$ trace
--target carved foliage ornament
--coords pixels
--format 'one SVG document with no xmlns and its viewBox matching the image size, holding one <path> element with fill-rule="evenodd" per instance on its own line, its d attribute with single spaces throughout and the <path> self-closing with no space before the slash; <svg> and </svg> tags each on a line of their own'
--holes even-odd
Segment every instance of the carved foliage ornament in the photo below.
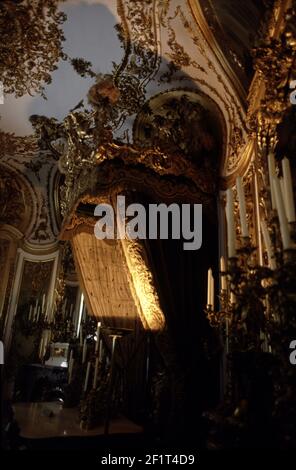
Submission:
<svg viewBox="0 0 296 470">
<path fill-rule="evenodd" d="M 2 166 L 0 167 L 0 199 L 1 203 L 0 212 L 0 223 L 12 225 L 20 230 L 24 229 L 24 225 L 26 224 L 28 215 L 26 196 L 25 191 L 20 182 L 15 176 L 15 173 L 11 172 Z"/>
<path fill-rule="evenodd" d="M 19 154 L 26 155 L 35 155 L 39 150 L 35 136 L 27 136 L 23 137 L 17 136 L 13 133 L 7 133 L 0 131 L 0 159 L 8 155 L 15 155 Z"/>
<path fill-rule="evenodd" d="M 253 54 L 255 61 L 255 68 L 257 72 L 257 87 L 253 90 L 253 94 L 258 94 L 258 88 L 263 81 L 265 88 L 264 97 L 261 101 L 258 107 L 254 110 L 254 96 L 250 96 L 251 105 L 249 110 L 248 121 L 251 132 L 258 132 L 257 127 L 259 130 L 260 138 L 259 144 L 265 145 L 267 136 L 274 140 L 276 132 L 276 127 L 281 121 L 284 112 L 289 105 L 289 83 L 295 73 L 296 59 L 296 2 L 293 0 L 293 7 L 287 10 L 284 17 L 284 27 L 282 32 L 278 38 L 273 37 L 269 37 L 263 41 L 258 47 L 254 49 Z"/>
<path fill-rule="evenodd" d="M 5 93 L 15 93 L 17 97 L 29 93 L 43 93 L 44 88 L 43 83 L 47 84 L 51 82 L 51 73 L 57 68 L 56 64 L 60 58 L 65 58 L 61 46 L 64 38 L 61 26 L 66 19 L 66 15 L 58 10 L 58 0 L 27 0 L 19 1 L 3 0 L 0 5 L 0 27 L 1 33 L 0 54 L 1 58 L 0 67 L 0 79 L 3 83 Z"/>
</svg>

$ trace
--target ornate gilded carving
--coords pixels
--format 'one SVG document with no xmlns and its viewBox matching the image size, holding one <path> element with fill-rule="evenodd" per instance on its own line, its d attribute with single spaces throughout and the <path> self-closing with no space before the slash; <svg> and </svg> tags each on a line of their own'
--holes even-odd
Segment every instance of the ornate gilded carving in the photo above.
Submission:
<svg viewBox="0 0 296 470">
<path fill-rule="evenodd" d="M 139 179 L 151 178 L 152 174 L 164 176 L 178 177 L 187 178 L 187 185 L 193 185 L 196 193 L 213 194 L 215 190 L 215 183 L 212 177 L 207 177 L 207 171 L 201 172 L 197 167 L 188 164 L 188 160 L 180 155 L 168 155 L 162 152 L 158 149 L 141 149 L 128 146 L 124 146 L 113 144 L 109 144 L 106 146 L 101 146 L 96 153 L 92 166 L 75 168 L 71 174 L 66 173 L 65 183 L 61 191 L 61 207 L 65 217 L 77 202 L 84 192 L 89 192 L 100 191 L 100 187 L 105 187 L 108 180 L 112 179 L 119 182 L 126 176 L 125 172 L 128 168 L 131 176 L 138 166 Z M 167 185 L 169 192 L 170 182 L 167 180 L 163 180 L 163 185 Z M 119 163 L 125 166 L 126 170 L 117 166 Z M 139 170 L 141 165 L 144 171 Z M 151 170 L 150 176 L 147 170 Z M 94 170 L 97 166 L 99 171 Z M 69 162 L 71 167 L 73 162 Z M 112 161 L 114 165 L 110 165 Z"/>
<path fill-rule="evenodd" d="M 208 29 L 205 25 L 201 18 L 196 15 L 195 9 L 191 9 L 195 21 L 194 25 L 179 4 L 175 10 L 175 14 L 167 19 L 169 23 L 175 18 L 179 17 L 185 30 L 189 35 L 194 45 L 205 62 L 207 66 L 202 68 L 192 58 L 189 65 L 198 71 L 198 76 L 189 75 L 191 79 L 209 91 L 209 95 L 215 97 L 218 103 L 222 105 L 226 120 L 227 118 L 228 145 L 226 149 L 228 165 L 225 168 L 226 175 L 232 172 L 234 168 L 238 166 L 240 153 L 246 143 L 246 133 L 247 127 L 245 121 L 243 108 L 241 106 L 235 89 L 230 87 L 228 80 L 224 78 L 221 72 L 221 66 L 224 72 L 232 77 L 229 72 L 229 68 L 225 67 L 224 61 L 218 56 L 220 60 L 217 63 L 213 58 L 216 52 L 212 42 L 206 34 L 205 28 Z M 213 86 L 206 76 L 210 73 L 218 85 Z"/>
<path fill-rule="evenodd" d="M 110 162 L 108 164 L 99 166 L 94 174 L 97 180 L 96 184 L 92 190 L 89 189 L 80 195 L 65 219 L 60 236 L 64 240 L 72 237 L 72 231 L 80 228 L 80 226 L 86 228 L 89 232 L 93 233 L 93 228 L 96 221 L 95 217 L 77 211 L 79 203 L 96 205 L 105 202 L 111 203 L 108 198 L 129 190 L 144 192 L 150 195 L 154 198 L 169 203 L 178 201 L 195 202 L 202 203 L 210 213 L 214 213 L 214 195 L 211 193 L 204 192 L 191 181 L 183 178 L 179 180 L 172 176 L 164 177 L 160 175 L 134 167 L 127 166 L 118 168 Z"/>
<path fill-rule="evenodd" d="M 44 285 L 49 283 L 53 265 L 53 261 L 43 262 L 36 262 L 25 260 L 24 264 L 22 280 L 22 286 L 20 294 L 20 305 L 22 305 L 22 292 L 25 298 L 29 297 L 26 292 L 29 283 L 31 288 L 29 293 L 33 300 L 34 299 L 40 297 L 40 293 L 41 291 L 45 292 L 47 289 L 49 287 Z"/>
<path fill-rule="evenodd" d="M 0 130 L 0 159 L 8 155 L 15 155 L 19 154 L 26 155 L 26 157 L 30 157 L 38 152 L 39 148 L 35 136 L 31 136 L 19 137 L 12 133 L 7 133 Z"/>
<path fill-rule="evenodd" d="M 60 313 L 64 300 L 66 284 L 66 279 L 67 273 L 71 270 L 75 270 L 73 257 L 71 247 L 69 242 L 63 242 L 60 247 L 60 267 L 59 272 L 57 276 L 55 287 L 54 296 L 54 301 L 53 310 L 54 314 Z"/>
<path fill-rule="evenodd" d="M 219 149 L 221 145 L 222 126 L 218 119 L 200 102 L 202 95 L 184 90 L 175 90 L 156 96 L 150 101 L 146 105 L 139 114 L 134 125 L 134 142 L 142 147 L 150 147 L 158 148 L 169 155 L 174 154 L 179 154 L 184 156 L 189 160 L 191 164 L 198 166 L 200 171 L 207 167 L 213 169 L 212 179 L 219 165 L 221 154 L 219 156 Z"/>
<path fill-rule="evenodd" d="M 9 0 L 3 0 L 0 5 L 0 25 L 1 35 L 0 54 L 1 58 L 0 73 L 0 79 L 3 83 L 5 93 L 14 93 L 18 96 L 35 92 L 43 94 L 45 85 L 51 82 L 51 73 L 57 68 L 56 64 L 60 58 L 65 58 L 62 50 L 63 32 L 61 27 L 67 16 L 58 10 L 58 0 L 42 0 L 14 2 Z"/>
<path fill-rule="evenodd" d="M 257 210 L 257 236 L 256 245 L 261 247 L 260 232 L 260 218 L 267 220 L 271 211 L 267 158 L 268 152 L 274 151 L 278 140 L 278 126 L 281 122 L 287 109 L 291 106 L 289 99 L 289 82 L 292 78 L 295 70 L 296 48 L 296 36 L 295 32 L 296 16 L 296 1 L 291 2 L 285 1 L 276 1 L 270 16 L 270 20 L 265 29 L 265 34 L 257 48 L 253 51 L 256 72 L 248 97 L 249 105 L 247 117 L 250 139 L 254 139 L 256 156 L 254 160 L 254 177 L 257 182 L 257 189 L 253 188 L 253 203 Z M 249 207 L 249 216 L 252 212 L 253 223 L 255 219 L 255 215 Z M 292 9 L 286 7 L 292 3 Z M 261 257 L 263 260 L 263 253 L 261 248 Z"/>
<path fill-rule="evenodd" d="M 267 145 L 273 148 L 276 143 L 276 127 L 281 122 L 284 112 L 289 106 L 289 82 L 291 75 L 295 69 L 296 49 L 296 35 L 294 26 L 296 19 L 296 2 L 293 0 L 293 7 L 286 10 L 284 17 L 280 19 L 285 23 L 282 26 L 280 35 L 264 38 L 261 43 L 253 52 L 257 74 L 249 98 L 248 124 L 252 133 L 257 136 L 259 145 L 264 147 Z M 268 32 L 276 30 L 274 23 Z"/>
<path fill-rule="evenodd" d="M 117 70 L 116 77 L 120 77 L 123 71 L 129 75 L 137 79 L 138 86 L 145 94 L 145 86 L 150 79 L 156 74 L 160 64 L 160 59 L 158 37 L 158 31 L 159 27 L 157 21 L 158 11 L 163 19 L 166 13 L 168 1 L 158 0 L 155 2 L 139 0 L 118 1 L 118 12 L 120 16 L 122 24 L 121 32 L 124 39 L 125 55 L 121 64 Z"/>
<path fill-rule="evenodd" d="M 1 165 L 0 182 L 0 198 L 1 202 L 0 215 L 0 223 L 4 224 L 13 225 L 21 231 L 25 229 L 28 223 L 30 223 L 30 217 L 32 209 L 32 204 L 30 195 L 26 188 L 16 176 L 15 172 L 10 171 L 9 169 Z"/>
<path fill-rule="evenodd" d="M 50 235 L 48 231 L 49 216 L 48 211 L 44 197 L 42 197 L 42 203 L 40 213 L 38 220 L 38 224 L 36 228 L 33 233 L 33 239 L 40 240 L 38 241 L 46 240 L 50 238 Z"/>
<path fill-rule="evenodd" d="M 235 170 L 238 164 L 238 156 L 239 156 L 242 149 L 246 142 L 244 137 L 243 134 L 241 127 L 234 126 L 229 143 L 229 153 L 227 159 L 227 169 L 229 173 L 230 173 Z"/>
</svg>

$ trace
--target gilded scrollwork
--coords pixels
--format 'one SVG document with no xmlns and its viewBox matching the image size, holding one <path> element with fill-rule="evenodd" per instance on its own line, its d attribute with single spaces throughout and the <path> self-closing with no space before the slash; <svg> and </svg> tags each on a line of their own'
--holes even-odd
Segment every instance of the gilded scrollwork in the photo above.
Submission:
<svg viewBox="0 0 296 470">
<path fill-rule="evenodd" d="M 44 287 L 44 283 L 48 283 L 49 281 L 53 266 L 53 261 L 43 262 L 35 262 L 26 260 L 24 264 L 23 276 L 23 280 L 31 280 L 30 289 L 31 287 L 31 297 L 36 298 L 40 294 L 40 290 Z"/>
<path fill-rule="evenodd" d="M 49 84 L 51 80 L 51 73 L 57 68 L 56 63 L 65 57 L 62 46 L 64 39 L 62 25 L 66 19 L 66 14 L 58 10 L 58 0 L 39 0 L 31 1 L 26 0 L 22 1 L 2 1 L 0 7 L 0 25 L 2 38 L 0 48 L 1 59 L 0 72 L 0 78 L 3 83 L 5 93 L 13 93 L 17 96 L 22 96 L 27 93 L 31 94 L 35 92 L 44 94 L 44 83 Z"/>
<path fill-rule="evenodd" d="M 276 128 L 281 121 L 285 110 L 290 106 L 289 97 L 289 82 L 291 75 L 295 70 L 296 56 L 296 35 L 293 27 L 296 17 L 296 2 L 292 1 L 292 7 L 287 9 L 280 21 L 283 23 L 278 34 L 276 11 L 280 8 L 277 1 L 272 18 L 272 23 L 268 30 L 268 35 L 262 39 L 260 44 L 254 49 L 253 53 L 256 73 L 249 97 L 248 123 L 251 133 L 257 137 L 259 146 L 264 147 L 274 148 L 277 139 L 276 135 L 277 131 Z"/>
<path fill-rule="evenodd" d="M 246 132 L 247 128 L 245 122 L 244 111 L 236 95 L 235 90 L 231 88 L 227 80 L 223 76 L 219 68 L 223 65 L 214 61 L 209 53 L 209 45 L 202 27 L 205 27 L 201 19 L 194 15 L 195 22 L 193 24 L 183 6 L 178 5 L 175 10 L 174 14 L 168 17 L 168 28 L 170 32 L 168 45 L 172 52 L 178 52 L 176 59 L 181 63 L 173 66 L 176 71 L 182 67 L 190 68 L 198 73 L 193 75 L 188 71 L 190 79 L 206 89 L 208 89 L 210 94 L 222 105 L 227 120 L 228 134 L 227 159 L 228 165 L 225 167 L 226 175 L 232 172 L 239 166 L 240 160 L 240 154 L 246 142 Z M 202 58 L 206 63 L 206 67 L 200 65 L 200 61 L 197 61 L 189 57 L 189 59 L 182 52 L 182 46 L 177 42 L 172 24 L 172 21 L 179 16 L 185 31 L 188 33 L 193 44 L 197 49 Z M 209 71 L 214 76 L 218 86 L 213 86 L 207 78 Z M 171 80 L 172 74 L 169 75 Z"/>
<path fill-rule="evenodd" d="M 32 197 L 26 185 L 22 182 L 21 178 L 16 177 L 16 173 L 3 165 L 0 165 L 1 172 L 0 175 L 0 198 L 1 202 L 0 215 L 0 223 L 12 225 L 22 231 L 26 230 L 31 221 L 29 220 L 32 216 Z"/>
<path fill-rule="evenodd" d="M 50 235 L 48 230 L 49 224 L 49 214 L 46 205 L 46 201 L 44 197 L 42 197 L 42 203 L 38 220 L 38 223 L 34 231 L 32 236 L 33 240 L 37 240 L 42 241 L 46 240 L 50 238 Z"/>
<path fill-rule="evenodd" d="M 279 137 L 278 133 L 279 125 L 291 105 L 289 98 L 289 82 L 295 70 L 296 58 L 296 39 L 294 26 L 296 18 L 296 2 L 276 1 L 270 16 L 270 20 L 264 31 L 264 35 L 257 47 L 253 50 L 254 62 L 256 72 L 250 90 L 248 99 L 249 103 L 247 118 L 249 130 L 249 138 L 256 142 L 255 151 L 255 177 L 257 181 L 257 199 L 256 204 L 259 217 L 268 220 L 272 211 L 269 189 L 268 167 L 267 158 L 268 153 L 276 151 Z M 260 220 L 257 220 L 257 230 L 260 234 Z M 257 246 L 259 241 L 258 237 Z"/>
<path fill-rule="evenodd" d="M 37 153 L 39 149 L 37 140 L 35 136 L 24 136 L 26 137 L 17 136 L 13 133 L 9 133 L 0 131 L 0 159 L 8 155 L 15 155 L 20 154 L 26 156 L 26 158 L 30 158 Z"/>
</svg>

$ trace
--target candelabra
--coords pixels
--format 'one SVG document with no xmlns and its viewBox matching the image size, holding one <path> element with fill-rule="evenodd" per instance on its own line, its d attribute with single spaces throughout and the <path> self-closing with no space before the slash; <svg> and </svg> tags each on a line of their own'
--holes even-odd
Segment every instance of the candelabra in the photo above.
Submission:
<svg viewBox="0 0 296 470">
<path fill-rule="evenodd" d="M 240 248 L 236 249 L 234 225 L 229 208 L 228 215 L 228 232 L 233 228 L 233 233 L 228 240 L 228 247 L 231 255 L 228 260 L 228 268 L 220 273 L 227 281 L 220 294 L 220 310 L 216 311 L 208 304 L 206 311 L 210 324 L 221 329 L 225 334 L 226 355 L 224 421 L 232 424 L 233 429 L 247 429 L 252 421 L 277 419 L 284 428 L 283 416 L 287 416 L 283 410 L 296 410 L 291 398 L 296 392 L 295 373 L 289 362 L 289 343 L 296 338 L 296 302 L 295 283 L 296 275 L 295 222 L 286 225 L 283 214 L 279 215 L 279 209 L 269 211 L 269 216 L 266 221 L 260 223 L 267 256 L 259 265 L 257 258 L 257 248 L 253 246 L 249 237 L 245 236 L 240 238 Z M 254 414 L 254 409 L 262 409 L 262 417 L 258 419 L 258 411 Z M 270 405 L 265 412 L 265 401 Z M 218 420 L 222 417 L 218 414 L 214 419 Z M 288 429 L 287 436 L 292 433 Z M 230 301 L 231 295 L 235 301 Z M 208 292 L 208 299 L 212 297 Z"/>
<path fill-rule="evenodd" d="M 90 429 L 104 421 L 107 407 L 108 377 L 110 373 L 107 363 L 107 358 L 101 337 L 101 322 L 97 323 L 94 318 L 88 317 L 80 327 L 80 331 L 79 338 L 72 339 L 70 346 L 68 374 L 68 384 L 65 390 L 65 396 L 64 407 L 74 407 L 79 405 L 79 414 L 80 424 L 83 429 Z"/>
<path fill-rule="evenodd" d="M 92 369 L 94 370 L 94 377 L 98 375 L 98 355 L 95 347 L 94 336 L 93 332 L 94 328 L 93 327 L 90 333 L 89 324 L 94 323 L 93 321 L 89 322 L 86 321 L 87 327 L 84 331 L 88 330 L 84 337 L 82 325 L 80 325 L 80 340 L 76 337 L 72 337 L 69 346 L 68 375 L 68 385 L 65 390 L 65 398 L 64 407 L 71 407 L 76 406 L 81 402 L 81 397 L 85 398 L 88 390 L 90 374 Z M 98 379 L 94 378 L 94 387 L 97 380 Z M 101 358 L 103 357 L 101 348 L 100 352 Z"/>
<path fill-rule="evenodd" d="M 207 304 L 205 311 L 208 320 L 211 327 L 219 329 L 222 334 L 224 341 L 227 354 L 229 351 L 229 325 L 231 324 L 233 311 L 233 305 L 229 297 L 226 289 L 222 289 L 219 296 L 219 309 L 215 310 L 211 304 Z"/>
<path fill-rule="evenodd" d="M 111 372 L 111 368 L 109 367 L 110 361 L 106 362 L 106 355 L 102 353 L 102 349 L 95 348 L 87 364 L 85 371 L 85 378 L 79 406 L 79 410 L 80 424 L 83 429 L 90 429 L 99 424 L 104 422 L 108 406 L 109 384 L 109 379 Z M 91 373 L 93 378 L 92 382 L 90 381 Z"/>
<path fill-rule="evenodd" d="M 79 411 L 80 426 L 84 429 L 90 429 L 96 426 L 96 425 L 104 423 L 107 408 L 108 404 L 108 393 L 109 389 L 108 384 L 108 373 L 102 366 L 97 376 L 98 378 L 98 385 L 92 387 L 89 391 L 85 391 L 82 398 L 80 402 Z"/>
<path fill-rule="evenodd" d="M 237 256 L 229 259 L 228 270 L 230 289 L 235 296 L 235 302 L 232 309 L 232 319 L 230 331 L 231 342 L 233 351 L 263 351 L 266 346 L 266 329 L 265 316 L 266 310 L 264 282 L 270 275 L 270 269 L 257 264 L 253 256 L 256 250 L 251 244 L 249 238 L 245 237 L 242 241 L 242 246 L 237 252 Z"/>
<path fill-rule="evenodd" d="M 220 308 L 216 310 L 209 303 L 206 308 L 205 312 L 211 326 L 222 329 L 225 339 L 227 353 L 230 346 L 232 351 L 251 351 L 264 352 L 278 349 L 283 341 L 278 342 L 279 336 L 288 344 L 287 332 L 296 332 L 296 318 L 295 314 L 296 298 L 294 283 L 296 276 L 296 250 L 292 248 L 284 251 L 278 241 L 278 225 L 274 219 L 273 224 L 273 230 L 275 234 L 273 238 L 276 265 L 275 269 L 257 264 L 255 255 L 256 248 L 252 246 L 249 238 L 242 239 L 241 247 L 236 251 L 236 255 L 228 259 L 228 272 L 221 272 L 222 276 L 227 276 L 228 284 L 226 289 L 222 289 L 219 297 L 220 301 Z"/>
<path fill-rule="evenodd" d="M 57 312 L 54 316 L 53 321 L 49 324 L 49 328 L 52 334 L 52 341 L 57 342 L 63 342 L 70 343 L 74 337 L 75 331 L 73 323 L 71 318 L 65 317 L 61 312 Z"/>
<path fill-rule="evenodd" d="M 129 329 L 119 328 L 103 328 L 104 333 L 108 335 L 112 341 L 111 355 L 110 359 L 106 360 L 106 354 L 102 355 L 101 347 L 96 347 L 90 360 L 87 365 L 82 396 L 79 409 L 81 427 L 84 429 L 89 429 L 101 423 L 104 423 L 104 433 L 108 435 L 110 422 L 110 418 L 116 414 L 119 408 L 122 399 L 120 387 L 116 386 L 117 382 L 117 378 L 115 362 L 116 349 L 117 341 L 133 331 Z M 101 327 L 100 323 L 98 323 L 97 332 L 97 341 L 99 340 Z M 92 387 L 89 386 L 91 372 L 93 376 Z"/>
</svg>

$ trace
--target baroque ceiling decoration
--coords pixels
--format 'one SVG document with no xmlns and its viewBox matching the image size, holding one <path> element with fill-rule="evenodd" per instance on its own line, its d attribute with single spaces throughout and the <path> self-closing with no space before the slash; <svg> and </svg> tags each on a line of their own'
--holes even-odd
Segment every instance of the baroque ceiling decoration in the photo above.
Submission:
<svg viewBox="0 0 296 470">
<path fill-rule="evenodd" d="M 139 75 L 139 66 L 142 70 L 143 84 L 146 84 L 147 77 L 157 83 L 160 87 L 168 89 L 178 86 L 183 82 L 189 87 L 201 90 L 215 101 L 221 110 L 227 125 L 227 163 L 229 167 L 227 171 L 231 171 L 232 167 L 237 164 L 239 151 L 245 144 L 246 127 L 244 112 L 239 96 L 236 92 L 230 79 L 224 73 L 223 64 L 218 61 L 212 49 L 212 44 L 206 34 L 209 29 L 204 17 L 194 15 L 191 9 L 191 2 L 180 2 L 173 0 L 169 0 L 157 2 L 136 2 L 128 1 L 120 2 L 119 12 L 122 26 L 121 35 L 127 50 L 121 68 L 125 67 L 125 71 L 135 72 Z M 150 62 L 142 58 L 144 49 L 150 58 Z M 138 56 L 138 44 L 140 44 L 141 56 Z M 149 43 L 146 37 L 150 30 Z M 149 93 L 145 95 L 149 99 Z M 133 66 L 138 63 L 138 67 Z M 150 38 L 154 37 L 154 41 Z"/>
<path fill-rule="evenodd" d="M 39 148 L 35 136 L 31 136 L 19 137 L 12 133 L 8 133 L 0 131 L 0 143 L 1 141 L 0 150 L 0 160 L 8 155 L 15 155 L 19 154 L 23 155 L 26 154 L 30 156 L 35 155 Z"/>
<path fill-rule="evenodd" d="M 228 168 L 237 163 L 239 149 L 245 145 L 245 131 L 244 113 L 231 85 L 223 76 L 221 66 L 216 60 L 203 34 L 202 28 L 191 14 L 190 9 L 176 1 L 143 2 L 135 1 L 118 1 L 118 7 L 121 23 L 117 29 L 125 51 L 123 59 L 119 65 L 113 64 L 113 73 L 106 75 L 98 75 L 96 82 L 90 89 L 88 99 L 93 109 L 85 108 L 82 102 L 60 123 L 53 119 L 33 115 L 31 121 L 42 145 L 53 151 L 59 161 L 59 170 L 67 176 L 63 193 L 65 198 L 64 210 L 74 198 L 77 186 L 73 192 L 73 182 L 77 177 L 77 172 L 86 175 L 90 168 L 101 163 L 99 148 L 114 141 L 124 145 L 129 142 L 125 125 L 126 118 L 147 108 L 144 102 L 150 96 L 147 87 L 152 81 L 164 84 L 164 66 L 168 68 L 170 76 L 165 86 L 170 88 L 175 84 L 173 72 L 181 71 L 185 80 L 194 88 L 209 96 L 217 105 L 226 123 L 224 131 L 227 148 L 223 149 L 228 155 Z M 168 103 L 166 116 L 155 115 L 152 120 L 162 132 L 168 135 L 167 143 L 171 142 L 171 148 L 165 148 L 166 153 L 172 155 L 178 150 L 179 154 L 189 157 L 192 149 L 186 147 L 190 136 L 176 135 L 176 120 L 169 117 L 177 102 L 179 111 L 184 114 L 189 95 L 185 95 L 177 101 L 173 99 Z M 203 128 L 202 119 L 199 119 L 198 137 L 193 145 L 208 151 L 216 146 L 209 132 Z M 187 119 L 192 121 L 197 114 L 206 113 L 205 109 L 197 111 L 198 104 L 193 105 L 189 100 L 187 104 Z M 176 32 L 180 26 L 183 30 L 183 36 L 191 42 L 187 52 L 177 38 Z M 163 148 L 163 140 L 159 134 L 154 143 L 155 150 Z M 172 144 L 180 138 L 186 139 L 177 148 Z M 167 40 L 159 41 L 160 35 L 166 31 Z M 124 131 L 123 138 L 119 138 L 119 129 Z M 159 120 L 165 123 L 160 129 Z M 192 52 L 195 58 L 191 60 Z"/>
<path fill-rule="evenodd" d="M 62 195 L 62 214 L 66 215 L 77 199 L 92 184 L 94 168 L 112 160 L 120 161 L 125 165 L 132 165 L 132 160 L 158 174 L 177 175 L 188 172 L 188 160 L 192 163 L 189 179 L 196 187 L 201 188 L 207 171 L 212 171 L 211 186 L 219 173 L 225 176 L 236 173 L 242 161 L 246 165 L 247 126 L 241 96 L 232 78 L 225 73 L 224 59 L 216 54 L 210 39 L 210 28 L 201 12 L 193 12 L 191 1 L 166 0 L 146 1 L 117 0 L 117 5 L 120 22 L 116 29 L 124 51 L 122 61 L 118 64 L 114 63 L 112 73 L 95 75 L 91 68 L 91 64 L 83 59 L 71 59 L 72 65 L 82 75 L 89 75 L 97 79 L 88 94 L 88 105 L 81 102 L 60 122 L 53 118 L 33 115 L 31 121 L 35 131 L 35 138 L 16 138 L 10 134 L 1 134 L 3 157 L 9 165 L 24 169 L 32 182 L 45 185 L 38 197 L 38 208 L 40 230 L 34 231 L 36 240 L 40 237 L 54 238 L 58 231 L 56 218 L 45 214 L 46 206 L 51 204 L 49 194 L 56 183 L 55 200 L 57 200 L 57 190 Z M 59 29 L 64 17 L 56 17 L 57 11 L 53 1 L 43 3 L 51 6 L 50 14 L 57 20 L 51 30 Z M 171 97 L 158 109 L 150 107 L 155 95 L 168 97 L 167 92 Z M 188 127 L 177 130 L 178 122 L 186 120 Z M 209 100 L 201 104 L 194 96 L 206 96 Z M 149 128 L 154 130 L 150 135 L 151 152 L 147 152 Z M 60 172 L 66 177 L 56 178 L 57 162 Z M 55 45 L 61 44 L 62 36 L 56 35 Z M 209 106 L 210 101 L 214 104 L 215 112 Z M 203 169 L 202 177 L 197 174 Z M 133 123 L 133 137 L 130 131 Z"/>
<path fill-rule="evenodd" d="M 0 54 L 1 58 L 0 65 L 0 79 L 3 84 L 3 91 L 7 94 L 14 94 L 18 97 L 28 94 L 41 94 L 46 100 L 45 86 L 51 83 L 52 79 L 51 74 L 58 68 L 57 63 L 61 60 L 68 60 L 76 72 L 83 77 L 87 75 L 92 76 L 96 75 L 91 71 L 91 63 L 81 58 L 70 58 L 63 50 L 63 43 L 65 39 L 63 31 L 63 24 L 67 18 L 66 14 L 59 10 L 59 3 L 64 0 L 3 0 L 0 4 L 0 25 L 1 35 Z"/>
<path fill-rule="evenodd" d="M 26 183 L 25 184 L 22 177 L 18 177 L 14 171 L 1 164 L 0 167 L 0 198 L 1 202 L 0 217 L 0 226 L 4 224 L 8 224 L 16 228 L 24 234 L 27 232 L 33 218 L 33 202 L 32 195 Z"/>
<path fill-rule="evenodd" d="M 17 97 L 29 93 L 39 93 L 44 94 L 44 84 L 51 83 L 51 74 L 57 67 L 57 63 L 60 58 L 65 58 L 62 49 L 63 34 L 62 25 L 66 19 L 66 15 L 58 10 L 58 0 L 25 0 L 18 2 L 4 0 L 0 5 L 0 25 L 1 35 L 0 54 L 1 58 L 0 67 L 0 79 L 3 83 L 4 93 L 15 93 Z"/>
<path fill-rule="evenodd" d="M 28 195 L 24 200 L 25 206 L 25 213 L 30 212 L 30 222 L 25 231 L 26 238 L 30 243 L 47 244 L 55 241 L 59 229 L 55 217 L 55 212 L 50 209 L 52 197 L 54 193 L 54 186 L 55 176 L 57 172 L 57 166 L 51 152 L 39 149 L 37 138 L 34 136 L 18 137 L 13 134 L 9 134 L 1 132 L 0 137 L 3 144 L 0 153 L 0 166 L 8 171 L 10 175 L 7 181 L 9 187 L 9 179 L 19 179 L 24 182 L 24 186 Z M 6 223 L 10 224 L 13 219 L 8 218 Z"/>
</svg>

